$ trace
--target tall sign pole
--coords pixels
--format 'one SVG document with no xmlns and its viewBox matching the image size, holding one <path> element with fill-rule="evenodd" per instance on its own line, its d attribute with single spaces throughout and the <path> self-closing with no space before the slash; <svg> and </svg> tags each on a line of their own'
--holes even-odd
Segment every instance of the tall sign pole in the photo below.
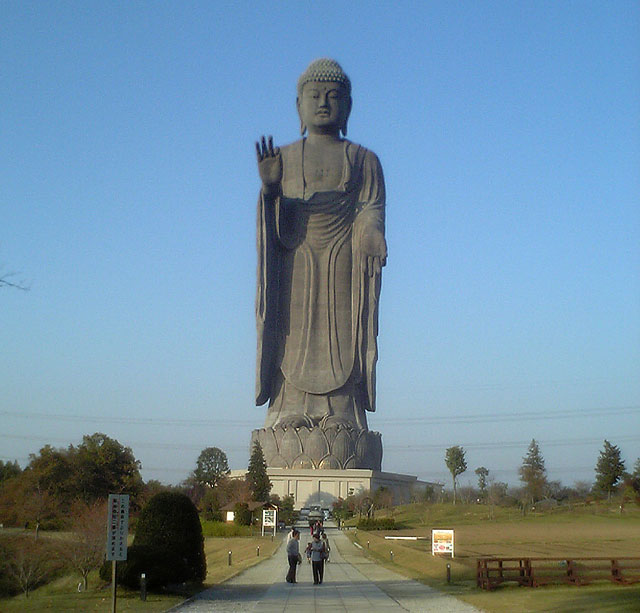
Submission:
<svg viewBox="0 0 640 613">
<path fill-rule="evenodd" d="M 110 494 L 108 501 L 107 537 L 106 560 L 112 560 L 112 613 L 116 613 L 117 593 L 116 570 L 117 572 L 117 561 L 125 561 L 127 558 L 127 545 L 129 510 L 129 495 Z"/>
</svg>

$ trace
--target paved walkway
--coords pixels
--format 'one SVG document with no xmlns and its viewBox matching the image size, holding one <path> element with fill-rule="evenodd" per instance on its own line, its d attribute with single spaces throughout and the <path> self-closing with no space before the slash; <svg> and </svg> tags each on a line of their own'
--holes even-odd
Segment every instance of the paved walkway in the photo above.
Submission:
<svg viewBox="0 0 640 613">
<path fill-rule="evenodd" d="M 331 562 L 325 565 L 324 582 L 320 585 L 313 585 L 311 567 L 305 560 L 298 568 L 298 584 L 287 584 L 284 579 L 288 566 L 282 545 L 273 557 L 247 570 L 226 582 L 201 593 L 193 599 L 170 610 L 181 613 L 234 612 L 281 613 L 302 612 L 306 613 L 319 612 L 396 612 L 407 611 L 416 612 L 437 611 L 441 613 L 471 613 L 479 610 L 454 598 L 398 574 L 367 559 L 347 538 L 343 533 L 336 530 L 326 530 L 331 546 Z M 307 538 L 304 533 L 301 538 L 302 550 Z"/>
</svg>

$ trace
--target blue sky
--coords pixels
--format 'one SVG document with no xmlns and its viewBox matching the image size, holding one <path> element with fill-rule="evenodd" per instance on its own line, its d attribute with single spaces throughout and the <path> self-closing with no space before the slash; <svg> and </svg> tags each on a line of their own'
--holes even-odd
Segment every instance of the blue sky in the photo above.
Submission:
<svg viewBox="0 0 640 613">
<path fill-rule="evenodd" d="M 0 267 L 31 286 L 29 293 L 0 288 L 0 459 L 25 461 L 46 443 L 65 447 L 98 430 L 130 446 L 143 465 L 143 477 L 174 484 L 187 476 L 202 448 L 214 445 L 226 450 L 233 468 L 246 467 L 250 430 L 262 425 L 266 409 L 254 407 L 255 203 L 259 187 L 253 143 L 264 132 L 283 145 L 299 137 L 294 95 L 297 78 L 311 60 L 328 55 L 340 61 L 352 80 L 354 101 L 348 136 L 378 153 L 387 182 L 388 267 L 384 270 L 379 335 L 378 408 L 369 425 L 383 434 L 384 469 L 448 482 L 443 450 L 453 444 L 465 445 L 469 469 L 460 483 L 475 482 L 474 469 L 483 464 L 497 480 L 517 483 L 517 470 L 531 437 L 538 440 L 552 479 L 589 481 L 604 438 L 620 446 L 629 468 L 640 454 L 640 6 L 634 2 L 277 2 L 261 4 L 246 2 L 17 2 L 0 4 L 0 214 Z"/>
</svg>

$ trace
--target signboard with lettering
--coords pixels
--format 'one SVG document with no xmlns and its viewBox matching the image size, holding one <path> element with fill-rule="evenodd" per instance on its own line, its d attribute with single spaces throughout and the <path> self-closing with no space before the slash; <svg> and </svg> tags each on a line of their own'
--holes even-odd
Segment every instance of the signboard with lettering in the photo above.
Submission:
<svg viewBox="0 0 640 613">
<path fill-rule="evenodd" d="M 275 536 L 276 528 L 276 523 L 277 513 L 276 509 L 263 509 L 262 526 L 262 534 L 264 537 L 265 528 L 273 528 L 273 533 Z"/>
<path fill-rule="evenodd" d="M 108 501 L 108 515 L 107 538 L 106 560 L 113 561 L 123 561 L 127 559 L 127 544 L 129 512 L 129 495 L 110 494 Z"/>
<path fill-rule="evenodd" d="M 432 555 L 450 555 L 453 559 L 454 555 L 454 530 L 432 529 Z"/>
</svg>

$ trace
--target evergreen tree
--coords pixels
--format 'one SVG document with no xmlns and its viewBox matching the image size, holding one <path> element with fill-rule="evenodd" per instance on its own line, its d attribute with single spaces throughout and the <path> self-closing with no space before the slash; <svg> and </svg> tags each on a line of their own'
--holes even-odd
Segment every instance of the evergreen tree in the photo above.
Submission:
<svg viewBox="0 0 640 613">
<path fill-rule="evenodd" d="M 247 475 L 247 481 L 252 494 L 252 499 L 255 501 L 263 502 L 268 500 L 272 485 L 267 475 L 266 464 L 262 448 L 259 442 L 255 441 L 249 463 Z"/>
<path fill-rule="evenodd" d="M 611 444 L 605 439 L 603 449 L 600 453 L 595 469 L 596 475 L 595 489 L 607 494 L 608 499 L 611 500 L 611 493 L 624 474 L 625 468 L 624 462 L 621 458 L 621 450 L 616 446 Z"/>
<path fill-rule="evenodd" d="M 453 503 L 456 504 L 457 488 L 457 477 L 466 471 L 467 467 L 464 449 L 460 446 L 454 446 L 446 449 L 445 462 L 447 467 L 451 473 L 453 482 Z"/>
<path fill-rule="evenodd" d="M 532 504 L 536 501 L 544 497 L 547 485 L 547 481 L 545 463 L 540 451 L 539 446 L 533 438 L 528 448 L 527 454 L 523 459 L 523 463 L 519 470 L 520 480 L 524 482 L 526 492 Z"/>
<path fill-rule="evenodd" d="M 478 486 L 482 500 L 486 499 L 487 482 L 487 478 L 489 474 L 489 470 L 482 466 L 476 469 L 475 473 L 478 477 Z"/>
<path fill-rule="evenodd" d="M 118 565 L 118 582 L 134 589 L 139 588 L 141 572 L 146 574 L 148 589 L 160 590 L 171 584 L 179 584 L 185 582 L 202 583 L 206 577 L 207 567 L 202 528 L 196 507 L 185 494 L 167 491 L 154 495 L 142 510 L 136 525 L 134 541 L 128 551 L 127 561 Z M 109 580 L 111 572 L 111 563 L 105 562 L 100 571 L 100 575 L 103 580 Z"/>
</svg>

